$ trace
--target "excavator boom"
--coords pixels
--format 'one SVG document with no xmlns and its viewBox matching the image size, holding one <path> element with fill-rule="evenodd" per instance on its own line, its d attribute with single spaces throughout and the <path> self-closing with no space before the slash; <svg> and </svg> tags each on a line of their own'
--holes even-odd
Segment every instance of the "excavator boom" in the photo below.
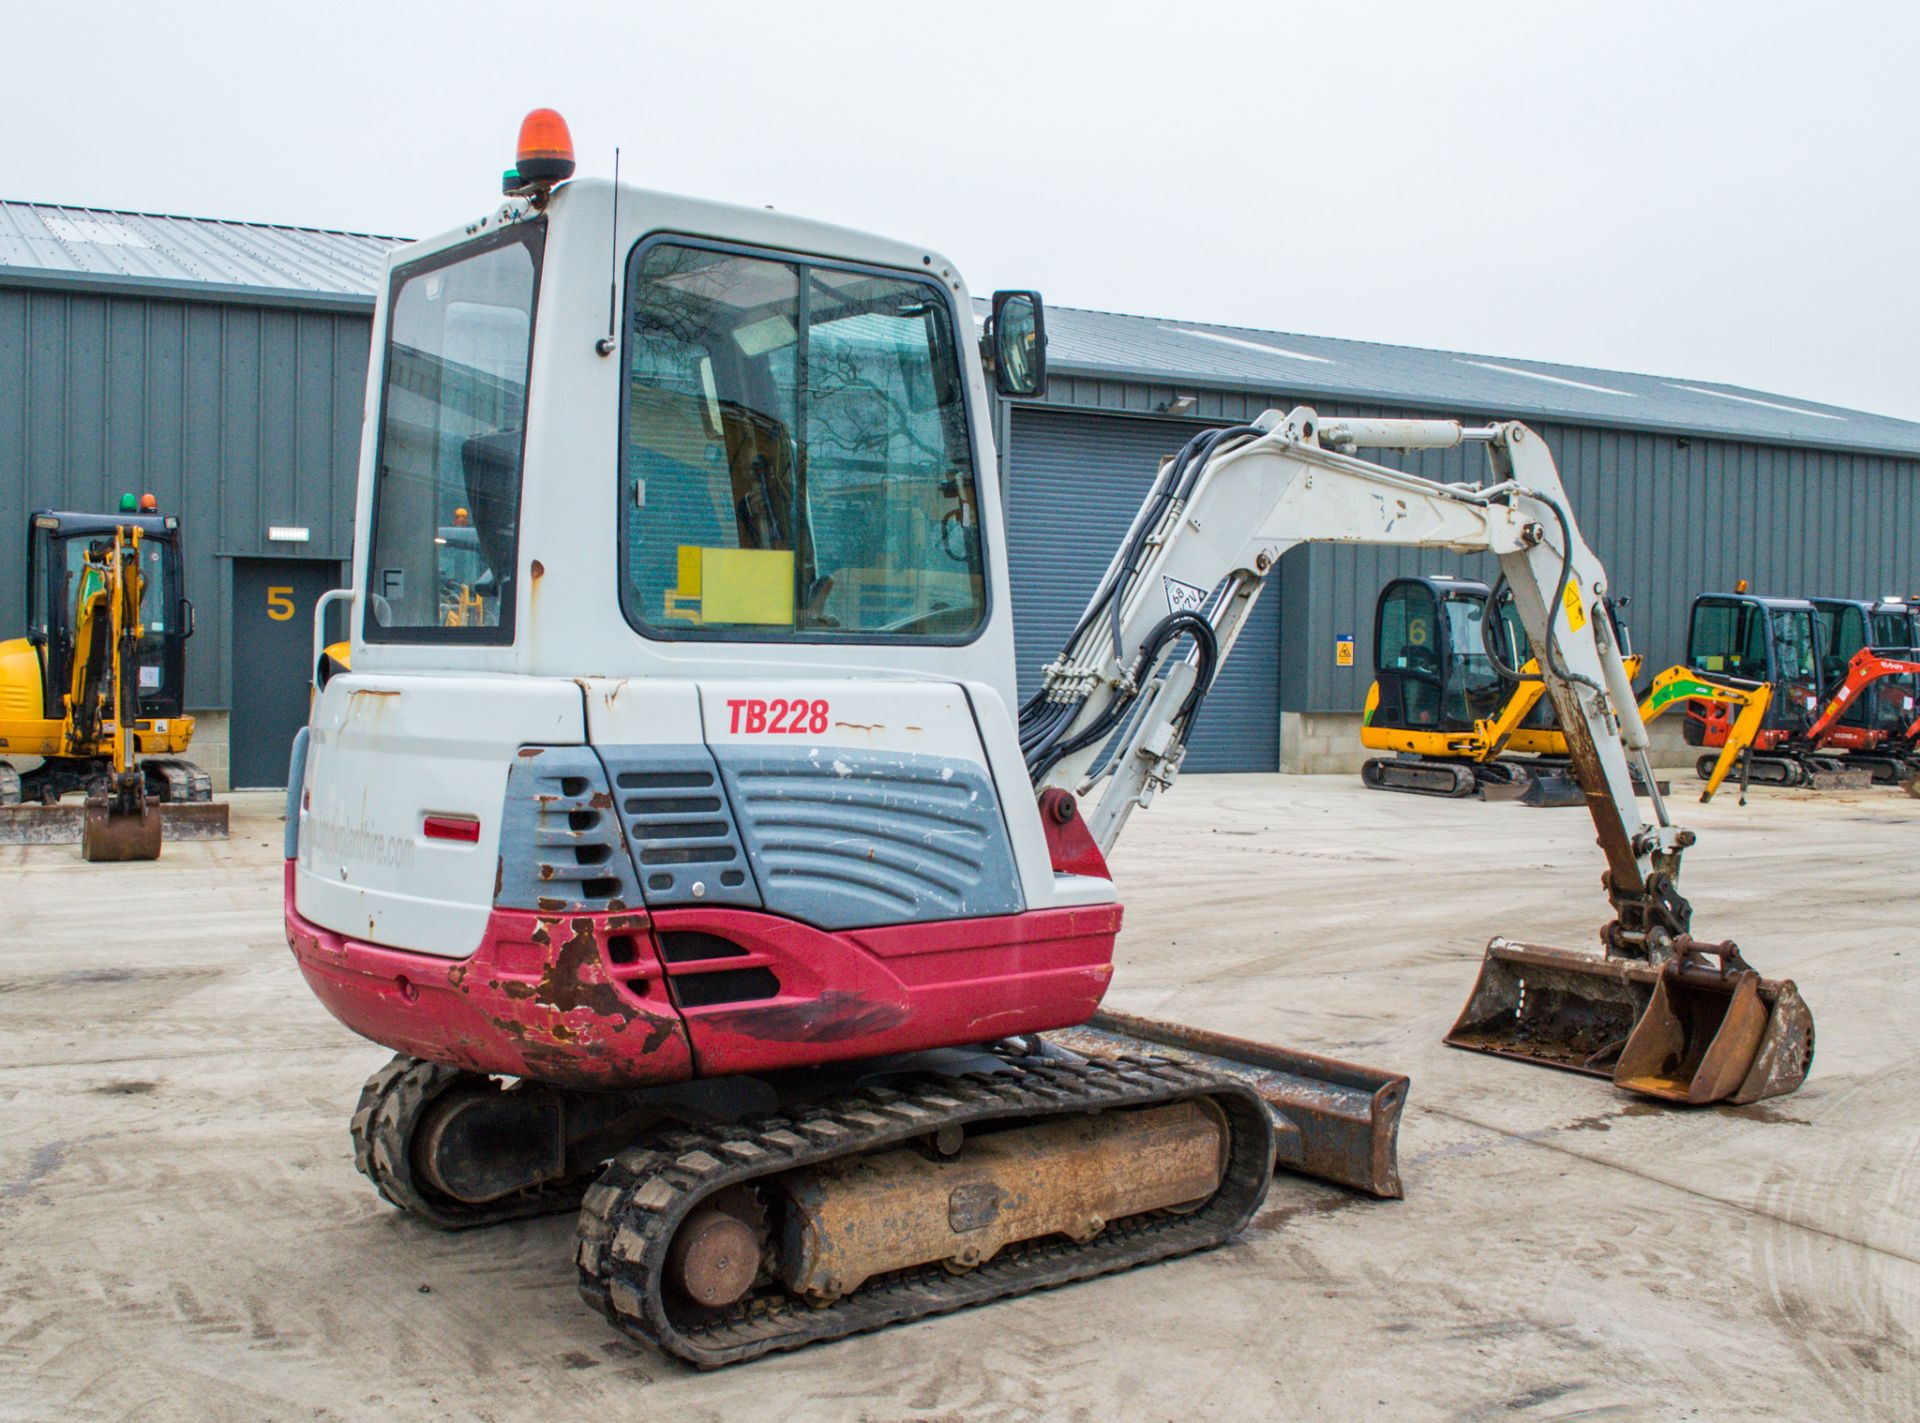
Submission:
<svg viewBox="0 0 1920 1423">
<path fill-rule="evenodd" d="M 1768 1094 L 1797 1088 L 1811 1055 L 1811 1030 L 1794 1013 L 1766 1011 L 1759 1036 L 1721 1031 L 1753 1020 L 1752 1002 L 1799 1001 L 1788 984 L 1748 993 L 1730 945 L 1715 969 L 1691 933 L 1691 907 L 1679 891 L 1680 859 L 1694 836 L 1671 822 L 1648 761 L 1646 725 L 1610 625 L 1604 569 L 1580 537 L 1551 453 L 1525 426 L 1510 422 L 1473 430 L 1445 420 L 1325 420 L 1303 407 L 1199 437 L 1165 467 L 1042 689 L 1021 710 L 1021 743 L 1037 788 L 1100 795 L 1088 825 L 1100 850 L 1110 849 L 1129 815 L 1172 785 L 1206 693 L 1282 553 L 1300 542 L 1322 540 L 1493 553 L 1510 585 L 1608 866 L 1604 881 L 1615 915 L 1602 931 L 1605 956 L 1529 946 L 1519 957 L 1503 939 L 1489 946 L 1482 978 L 1448 1041 L 1453 1045 L 1555 1066 L 1634 1065 L 1616 1084 L 1651 1095 L 1719 1098 L 1744 1089 L 1756 1054 L 1787 1066 L 1762 1076 Z M 1360 447 L 1449 448 L 1468 440 L 1486 447 L 1491 477 L 1486 485 L 1441 484 L 1363 461 L 1352 453 Z M 1713 1074 L 1678 1083 L 1645 1068 L 1645 1034 L 1678 1034 L 1688 1047 L 1677 1061 L 1708 1061 L 1711 1043 Z M 1222 586 L 1205 615 L 1173 607 L 1170 588 Z M 1634 780 L 1647 786 L 1652 819 L 1642 819 Z M 1727 689 L 1756 720 L 1762 700 Z M 1673 674 L 1651 711 L 1679 695 Z M 1622 995 L 1628 979 L 1645 979 L 1645 996 Z M 1554 981 L 1550 992 L 1528 991 L 1545 974 Z"/>
</svg>

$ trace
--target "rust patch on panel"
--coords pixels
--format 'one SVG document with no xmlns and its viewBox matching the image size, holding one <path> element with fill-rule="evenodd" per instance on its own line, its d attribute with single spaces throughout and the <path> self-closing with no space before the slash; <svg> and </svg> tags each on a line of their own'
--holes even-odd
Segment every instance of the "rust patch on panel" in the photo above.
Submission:
<svg viewBox="0 0 1920 1423">
<path fill-rule="evenodd" d="M 763 1041 L 824 1043 L 839 1041 L 892 1030 L 908 1021 L 911 1011 L 899 1004 L 879 1002 L 848 991 L 829 991 L 812 1000 L 734 1009 L 726 1012 L 703 1015 L 709 1025 Z"/>
</svg>

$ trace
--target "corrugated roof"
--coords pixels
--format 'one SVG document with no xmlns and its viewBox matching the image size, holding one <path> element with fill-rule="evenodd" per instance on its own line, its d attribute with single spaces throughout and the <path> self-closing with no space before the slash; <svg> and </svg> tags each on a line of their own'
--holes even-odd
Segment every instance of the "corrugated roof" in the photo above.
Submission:
<svg viewBox="0 0 1920 1423">
<path fill-rule="evenodd" d="M 1520 358 L 1457 352 L 1049 306 L 1049 368 L 1064 374 L 1413 407 L 1455 413 L 1722 436 L 1742 440 L 1920 455 L 1920 423 L 1712 381 L 1629 373 Z"/>
<path fill-rule="evenodd" d="M 303 303 L 368 305 L 389 249 L 405 239 L 318 229 L 0 200 L 0 279 L 56 285 L 84 284 L 125 289 L 168 289 L 200 296 L 239 295 Z"/>
<path fill-rule="evenodd" d="M 1333 399 L 1480 416 L 1484 415 L 1718 436 L 1753 441 L 1920 456 L 1920 424 L 1718 382 L 1628 373 L 1556 363 L 1050 306 L 1048 316 L 1050 364 L 1063 374 L 1274 394 L 1275 398 Z M 370 306 L 389 250 L 406 239 L 340 231 L 0 200 L 0 282 L 158 290 L 178 295 L 362 308 Z"/>
</svg>

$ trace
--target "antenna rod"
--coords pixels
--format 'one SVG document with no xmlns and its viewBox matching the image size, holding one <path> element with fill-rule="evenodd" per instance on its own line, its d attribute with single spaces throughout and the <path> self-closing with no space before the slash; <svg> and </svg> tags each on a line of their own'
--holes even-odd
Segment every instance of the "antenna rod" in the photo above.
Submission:
<svg viewBox="0 0 1920 1423">
<path fill-rule="evenodd" d="M 611 355 L 617 345 L 618 318 L 617 313 L 617 299 L 619 264 L 618 247 L 618 220 L 620 148 L 616 145 L 613 166 L 614 192 L 612 202 L 612 219 L 610 241 L 609 319 L 607 335 L 596 342 L 596 350 L 603 356 Z"/>
</svg>

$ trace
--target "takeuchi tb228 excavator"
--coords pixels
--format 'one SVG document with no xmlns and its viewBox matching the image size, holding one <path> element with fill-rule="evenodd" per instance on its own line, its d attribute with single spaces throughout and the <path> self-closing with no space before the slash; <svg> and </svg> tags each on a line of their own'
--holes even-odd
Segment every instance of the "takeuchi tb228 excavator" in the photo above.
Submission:
<svg viewBox="0 0 1920 1423">
<path fill-rule="evenodd" d="M 1627 770 L 1646 742 L 1605 617 L 1606 575 L 1575 529 L 1550 452 L 1524 425 L 1321 418 L 1305 407 L 1199 436 L 1166 465 L 1038 694 L 1016 707 L 1010 588 L 983 357 L 1001 393 L 1032 398 L 1044 383 L 1044 313 L 1034 293 L 998 293 L 978 341 L 966 286 L 940 253 L 784 215 L 579 180 L 557 115 L 532 114 L 501 205 L 443 236 L 396 250 L 377 309 L 351 589 L 349 671 L 330 658 L 294 760 L 287 831 L 286 934 L 309 985 L 342 1022 L 398 1054 L 366 1083 L 352 1126 L 358 1164 L 396 1207 L 448 1228 L 577 1206 L 580 1292 L 617 1327 L 706 1368 L 1109 1272 L 1227 1241 L 1252 1217 L 1277 1165 L 1397 1196 L 1393 1132 L 1407 1079 L 1305 1054 L 1100 1012 L 1122 910 L 1104 858 L 1132 811 L 1172 785 L 1209 688 L 1284 550 L 1317 538 L 1494 553 L 1512 586 L 1600 834 L 1614 913 L 1601 955 L 1494 943 L 1460 1045 L 1597 1073 L 1654 1097 L 1742 1101 L 1795 1088 L 1807 1071 L 1812 1023 L 1790 983 L 1762 980 L 1732 947 L 1695 940 L 1677 875 L 1688 832 L 1638 812 Z M 1354 451 L 1466 443 L 1487 450 L 1488 481 L 1445 486 L 1363 461 Z M 490 597 L 450 623 L 439 530 L 467 508 Z M 1220 589 L 1197 610 L 1177 590 Z"/>
</svg>

